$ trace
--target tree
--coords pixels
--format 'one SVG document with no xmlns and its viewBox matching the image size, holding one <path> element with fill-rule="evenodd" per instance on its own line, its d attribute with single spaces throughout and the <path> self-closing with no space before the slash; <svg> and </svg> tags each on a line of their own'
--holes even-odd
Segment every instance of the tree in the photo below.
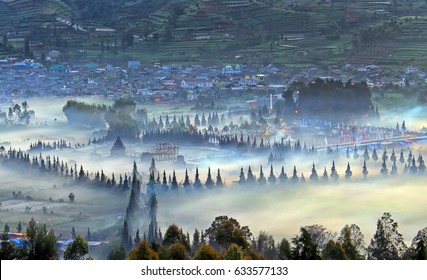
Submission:
<svg viewBox="0 0 427 280">
<path fill-rule="evenodd" d="M 405 251 L 407 247 L 404 241 L 402 235 L 398 231 L 398 223 L 393 220 L 390 213 L 384 213 L 382 217 L 378 220 L 376 233 L 374 235 L 368 248 L 368 259 L 387 260 L 400 259 Z"/>
<path fill-rule="evenodd" d="M 354 260 L 365 259 L 366 250 L 364 240 L 364 236 L 361 232 L 359 227 L 353 223 L 351 226 L 347 225 L 342 229 L 338 240 L 341 244 L 347 258 L 347 259 Z"/>
<path fill-rule="evenodd" d="M 270 172 L 268 179 L 269 184 L 273 185 L 275 184 L 277 180 L 275 175 L 274 174 L 273 166 L 271 163 Z"/>
<path fill-rule="evenodd" d="M 136 247 L 131 250 L 127 257 L 128 260 L 158 260 L 159 258 L 158 254 L 155 251 L 149 247 L 147 240 L 144 239 L 144 240 L 139 243 Z"/>
<path fill-rule="evenodd" d="M 200 233 L 196 228 L 195 231 L 193 235 L 192 251 L 196 251 L 199 247 L 201 243 Z"/>
<path fill-rule="evenodd" d="M 209 236 L 209 242 L 214 246 L 218 246 L 227 247 L 234 243 L 241 247 L 241 248 L 246 249 L 249 245 L 249 239 L 251 234 L 249 228 L 245 226 L 241 227 L 238 221 L 230 217 L 224 216 L 217 216 L 211 225 L 206 231 L 207 236 Z"/>
<path fill-rule="evenodd" d="M 47 231 L 45 224 L 41 224 L 37 225 L 34 219 L 32 217 L 26 229 L 26 237 L 27 235 L 26 245 L 28 249 L 28 259 L 33 260 L 55 260 L 59 258 L 59 254 L 56 243 L 57 241 L 53 230 Z"/>
<path fill-rule="evenodd" d="M 223 187 L 224 185 L 224 184 L 221 177 L 220 171 L 219 167 L 218 169 L 216 179 L 216 186 L 219 187 Z"/>
<path fill-rule="evenodd" d="M 375 162 L 376 161 L 378 160 L 378 156 L 377 153 L 376 148 L 374 148 L 372 154 L 372 158 Z"/>
<path fill-rule="evenodd" d="M 304 228 L 310 235 L 312 240 L 317 246 L 318 250 L 323 250 L 326 245 L 329 241 L 329 240 L 333 240 L 335 235 L 329 230 L 324 227 L 324 226 L 316 224 L 308 226 L 304 226 Z"/>
<path fill-rule="evenodd" d="M 251 166 L 248 167 L 246 182 L 247 184 L 252 186 L 253 185 L 254 185 L 256 181 L 251 169 Z"/>
<path fill-rule="evenodd" d="M 179 188 L 177 181 L 176 174 L 175 175 L 175 171 L 174 169 L 172 177 L 171 190 L 173 190 L 177 191 Z"/>
<path fill-rule="evenodd" d="M 75 198 L 75 195 L 72 193 L 70 193 L 68 197 L 70 201 L 70 202 L 74 202 Z"/>
<path fill-rule="evenodd" d="M 336 170 L 335 163 L 334 161 L 333 161 L 331 169 L 330 176 L 334 181 L 337 181 L 339 177 L 339 176 Z"/>
<path fill-rule="evenodd" d="M 291 255 L 291 247 L 289 241 L 285 238 L 283 238 L 279 244 L 278 247 L 278 254 L 277 256 L 279 260 L 286 260 L 290 259 Z"/>
<path fill-rule="evenodd" d="M 22 232 L 22 227 L 21 222 L 20 220 L 17 226 L 17 232 L 20 233 Z"/>
<path fill-rule="evenodd" d="M 174 244 L 179 243 L 183 244 L 188 251 L 190 251 L 190 246 L 189 241 L 186 236 L 182 231 L 176 224 L 171 224 L 168 228 L 165 233 L 164 236 L 162 243 L 163 245 L 168 247 Z"/>
<path fill-rule="evenodd" d="M 322 251 L 322 259 L 327 260 L 346 260 L 347 258 L 344 250 L 341 244 L 332 240 L 330 240 Z"/>
<path fill-rule="evenodd" d="M 239 185 L 244 185 L 246 182 L 245 175 L 243 169 L 243 168 L 242 166 L 239 177 L 239 182 L 238 180 Z"/>
<path fill-rule="evenodd" d="M 279 176 L 279 179 L 280 183 L 284 184 L 287 180 L 288 179 L 287 175 L 284 170 L 284 169 L 283 165 L 281 168 L 281 172 Z"/>
<path fill-rule="evenodd" d="M 208 189 L 211 189 L 214 185 L 214 183 L 212 179 L 210 167 L 208 167 L 208 171 L 207 178 L 205 184 Z"/>
<path fill-rule="evenodd" d="M 292 242 L 293 246 L 291 250 L 290 259 L 295 260 L 316 260 L 320 259 L 318 248 L 317 244 L 314 243 L 311 236 L 307 230 L 302 226 L 300 230 L 300 235 L 292 238 Z"/>
<path fill-rule="evenodd" d="M 365 180 L 367 179 L 367 176 L 369 173 L 367 169 L 366 162 L 366 158 L 364 161 L 362 173 Z"/>
<path fill-rule="evenodd" d="M 108 260 L 125 260 L 126 258 L 126 252 L 123 246 L 123 244 L 112 249 L 109 253 L 107 257 Z"/>
<path fill-rule="evenodd" d="M 199 190 L 203 187 L 202 186 L 199 176 L 199 172 L 197 167 L 196 166 L 195 179 L 193 184 L 193 188 Z"/>
<path fill-rule="evenodd" d="M 324 182 L 327 182 L 329 179 L 328 174 L 325 166 L 324 169 L 324 170 L 322 178 Z"/>
<path fill-rule="evenodd" d="M 226 260 L 242 260 L 243 258 L 243 253 L 238 245 L 237 245 L 233 243 L 229 247 L 224 253 L 221 258 L 221 259 Z"/>
<path fill-rule="evenodd" d="M 181 243 L 176 243 L 166 247 L 162 246 L 159 250 L 159 258 L 163 260 L 183 260 L 187 259 L 187 254 L 186 247 Z"/>
<path fill-rule="evenodd" d="M 318 176 L 317 172 L 315 168 L 315 164 L 313 162 L 312 169 L 310 177 L 310 180 L 313 182 L 317 182 L 318 180 Z"/>
<path fill-rule="evenodd" d="M 291 178 L 291 182 L 295 184 L 298 183 L 299 179 L 297 174 L 297 170 L 295 165 L 294 164 L 293 174 Z"/>
<path fill-rule="evenodd" d="M 406 259 L 427 260 L 427 227 L 424 228 L 418 231 L 417 235 L 413 238 L 411 246 L 410 246 L 405 254 Z"/>
<path fill-rule="evenodd" d="M 349 164 L 348 162 L 347 168 L 345 172 L 345 179 L 350 179 L 352 175 L 352 172 Z"/>
<path fill-rule="evenodd" d="M 185 178 L 183 184 L 184 189 L 188 191 L 191 189 L 191 183 L 190 183 L 187 169 L 186 168 L 185 174 Z"/>
<path fill-rule="evenodd" d="M 202 244 L 198 250 L 196 252 L 194 258 L 194 260 L 217 260 L 219 259 L 219 255 L 213 247 L 208 244 Z"/>
<path fill-rule="evenodd" d="M 365 161 L 369 160 L 370 158 L 368 150 L 368 146 L 366 144 L 365 149 L 363 156 Z"/>
<path fill-rule="evenodd" d="M 277 251 L 275 246 L 275 242 L 273 236 L 266 233 L 267 232 L 261 231 L 258 236 L 256 240 L 253 243 L 255 250 L 263 255 L 268 259 L 276 259 L 277 255 Z"/>
<path fill-rule="evenodd" d="M 262 168 L 262 165 L 260 168 L 260 174 L 258 180 L 259 185 L 265 185 L 267 181 L 264 175 Z"/>
<path fill-rule="evenodd" d="M 64 259 L 67 260 L 79 260 L 83 259 L 84 255 L 86 255 L 89 251 L 89 247 L 87 243 L 84 238 L 79 235 L 78 235 L 73 242 L 68 245 L 64 252 Z"/>
<path fill-rule="evenodd" d="M 113 145 L 110 152 L 111 152 L 111 156 L 114 156 L 121 157 L 126 155 L 126 149 L 120 137 L 121 136 L 117 136 L 116 140 Z"/>
<path fill-rule="evenodd" d="M 380 171 L 382 175 L 388 175 L 388 171 L 385 158 L 383 158 L 383 160 L 382 167 Z"/>
</svg>

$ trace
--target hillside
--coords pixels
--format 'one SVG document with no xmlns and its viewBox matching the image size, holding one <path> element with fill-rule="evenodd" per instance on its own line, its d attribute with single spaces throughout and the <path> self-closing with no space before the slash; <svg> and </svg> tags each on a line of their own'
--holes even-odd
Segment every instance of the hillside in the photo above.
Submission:
<svg viewBox="0 0 427 280">
<path fill-rule="evenodd" d="M 358 65 L 377 63 L 392 67 L 417 61 L 426 62 L 427 18 L 422 16 L 427 12 L 427 2 L 419 0 L 382 2 L 367 0 L 349 1 L 345 0 L 323 1 L 235 0 L 92 0 L 2 0 L 0 4 L 0 35 L 7 35 L 9 46 L 0 45 L 0 55 L 15 53 L 22 55 L 24 37 L 28 35 L 33 55 L 37 57 L 51 49 L 60 49 L 66 58 L 103 59 L 116 62 L 138 59 L 144 62 L 193 63 L 243 63 L 266 64 L 273 62 L 299 66 L 316 65 L 320 66 L 347 62 Z"/>
</svg>

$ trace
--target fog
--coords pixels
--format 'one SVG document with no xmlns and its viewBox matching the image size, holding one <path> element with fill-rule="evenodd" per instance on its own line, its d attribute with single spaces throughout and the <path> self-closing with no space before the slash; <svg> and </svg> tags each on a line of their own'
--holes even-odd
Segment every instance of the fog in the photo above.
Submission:
<svg viewBox="0 0 427 280">
<path fill-rule="evenodd" d="M 276 241 L 284 237 L 291 238 L 298 233 L 301 226 L 316 224 L 320 224 L 335 232 L 339 232 L 346 224 L 358 224 L 365 236 L 365 241 L 369 242 L 376 229 L 376 222 L 384 212 L 390 212 L 395 220 L 399 223 L 399 230 L 403 235 L 407 244 L 411 242 L 416 233 L 427 225 L 427 219 L 425 215 L 427 211 L 425 178 L 417 178 L 408 182 L 408 178 L 389 178 L 362 182 L 319 184 L 313 185 L 291 184 L 284 186 L 259 186 L 247 189 L 243 187 L 237 187 L 220 191 L 207 191 L 195 194 L 165 195 L 158 196 L 159 206 L 159 225 L 165 229 L 170 223 L 175 223 L 192 233 L 195 228 L 202 229 L 208 228 L 215 217 L 222 215 L 230 216 L 238 220 L 240 224 L 249 226 L 255 236 L 262 230 L 266 231 L 274 236 Z"/>
<path fill-rule="evenodd" d="M 398 223 L 408 245 L 419 230 L 427 226 L 427 192 L 425 177 L 412 177 L 408 175 L 380 176 L 382 148 L 378 149 L 379 160 L 375 163 L 372 159 L 367 162 L 369 173 L 367 181 L 361 179 L 364 147 L 359 147 L 359 159 L 345 158 L 345 146 L 339 154 L 327 155 L 320 151 L 316 154 L 285 157 L 284 161 L 273 163 L 275 175 L 279 175 L 282 165 L 289 178 L 295 164 L 299 177 L 303 172 L 307 183 L 301 184 L 271 185 L 247 187 L 236 185 L 241 167 L 246 174 L 249 165 L 257 178 L 262 164 L 265 177 L 269 177 L 270 167 L 267 154 L 257 155 L 213 147 L 195 147 L 183 144 L 179 150 L 186 160 L 190 179 L 194 181 L 195 167 L 199 168 L 201 182 L 205 183 L 208 166 L 215 181 L 218 167 L 226 187 L 220 190 L 206 190 L 199 192 L 159 193 L 158 198 L 158 222 L 163 231 L 173 222 L 192 234 L 196 227 L 200 230 L 208 228 L 216 216 L 225 215 L 235 218 L 243 225 L 247 225 L 255 236 L 262 229 L 273 235 L 277 242 L 281 237 L 291 238 L 305 225 L 320 224 L 338 233 L 345 224 L 359 224 L 367 243 L 375 232 L 377 219 L 385 212 L 390 212 Z M 13 229 L 20 220 L 25 224 L 34 216 L 38 222 L 45 223 L 58 234 L 69 237 L 73 225 L 78 233 L 85 234 L 88 227 L 94 232 L 122 224 L 129 196 L 86 186 L 70 185 L 62 179 L 32 175 L 24 169 L 11 170 L 1 167 L 0 172 L 0 219 L 2 227 L 7 222 Z M 28 99 L 29 108 L 35 111 L 35 116 L 28 127 L 0 128 L 0 145 L 27 151 L 30 145 L 38 140 L 49 142 L 63 139 L 72 143 L 72 149 L 42 152 L 43 155 L 58 156 L 67 163 L 81 165 L 91 174 L 102 169 L 107 176 L 122 174 L 131 172 L 133 161 L 137 162 L 139 171 L 143 176 L 143 187 L 146 182 L 150 162 L 140 162 L 140 153 L 150 148 L 151 144 L 132 144 L 125 141 L 127 158 L 110 158 L 112 142 L 75 148 L 75 144 L 86 144 L 88 140 L 106 132 L 101 130 L 69 125 L 61 110 L 67 99 L 61 98 Z M 408 129 L 421 129 L 427 121 L 427 116 L 421 108 L 416 107 L 409 111 L 393 116 L 389 111 L 383 124 L 395 127 L 396 122 L 405 119 Z M 317 174 L 321 177 L 325 166 L 329 175 L 333 159 L 340 177 L 336 184 L 330 179 L 328 183 L 309 184 L 312 163 L 316 164 Z M 156 162 L 157 170 L 171 175 L 174 169 L 179 183 L 184 180 L 185 169 L 169 163 Z M 417 157 L 419 153 L 425 153 L 425 143 L 404 147 L 406 161 L 409 149 Z M 347 181 L 343 178 L 348 161 L 353 172 L 352 178 Z M 12 196 L 13 191 L 21 191 L 24 196 L 31 196 L 33 200 L 17 199 Z M 86 102 L 112 104 L 109 100 L 86 98 Z M 72 204 L 67 197 L 72 191 L 77 198 Z M 403 163 L 397 162 L 399 175 L 403 169 Z M 395 146 L 396 155 L 399 159 L 400 146 Z M 392 147 L 386 147 L 390 158 Z M 32 207 L 29 213 L 25 212 L 26 206 Z M 392 163 L 388 159 L 387 164 L 390 171 Z M 30 154 L 40 155 L 39 151 Z"/>
</svg>

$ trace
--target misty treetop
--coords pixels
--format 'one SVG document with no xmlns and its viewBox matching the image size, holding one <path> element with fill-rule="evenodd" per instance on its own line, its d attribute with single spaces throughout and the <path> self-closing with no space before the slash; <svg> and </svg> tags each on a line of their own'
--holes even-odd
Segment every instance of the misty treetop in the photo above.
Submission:
<svg viewBox="0 0 427 280">
<path fill-rule="evenodd" d="M 403 242 L 402 235 L 397 232 L 398 224 L 391 217 L 391 213 L 385 213 L 378 221 L 376 232 L 367 248 L 365 238 L 359 226 L 355 224 L 345 225 L 338 234 L 333 232 L 321 225 L 317 224 L 302 226 L 297 234 L 290 239 L 283 238 L 277 242 L 272 235 L 262 230 L 256 235 L 252 234 L 248 226 L 241 226 L 236 219 L 224 215 L 216 217 L 207 230 L 195 229 L 191 241 L 190 234 L 175 224 L 170 225 L 161 239 L 153 242 L 144 238 L 132 244 L 127 258 L 143 260 L 153 259 L 168 260 L 183 260 L 187 259 L 206 260 L 260 260 L 264 259 L 273 260 L 353 260 L 376 259 L 391 260 L 395 259 L 416 260 L 426 260 L 427 228 L 419 230 L 409 247 Z M 113 248 L 112 252 L 116 252 L 121 247 Z"/>
<path fill-rule="evenodd" d="M 353 82 L 349 79 L 344 85 L 343 81 L 328 79 L 325 80 L 318 78 L 314 81 L 307 84 L 300 82 L 295 82 L 291 84 L 287 91 L 283 93 L 284 100 L 282 100 L 275 105 L 276 113 L 280 116 L 287 118 L 294 116 L 309 118 L 336 119 L 352 119 L 352 117 L 360 117 L 367 114 L 370 117 L 377 117 L 371 98 L 371 94 L 370 90 L 365 82 Z"/>
<path fill-rule="evenodd" d="M 135 101 L 130 99 L 120 98 L 115 100 L 112 106 L 89 104 L 83 102 L 72 100 L 68 100 L 64 106 L 63 111 L 66 116 L 69 123 L 93 127 L 108 128 L 106 139 L 112 140 L 119 136 L 128 139 L 139 139 L 140 129 L 146 122 L 147 112 L 144 108 L 137 109 Z"/>
</svg>

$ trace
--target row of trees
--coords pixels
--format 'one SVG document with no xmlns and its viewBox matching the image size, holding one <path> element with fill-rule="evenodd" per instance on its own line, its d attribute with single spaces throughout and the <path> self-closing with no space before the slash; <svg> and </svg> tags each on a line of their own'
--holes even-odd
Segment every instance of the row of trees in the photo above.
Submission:
<svg viewBox="0 0 427 280">
<path fill-rule="evenodd" d="M 341 119 L 346 118 L 350 119 L 367 114 L 371 117 L 378 117 L 371 100 L 371 92 L 365 82 L 358 82 L 354 83 L 349 79 L 345 84 L 339 80 L 326 79 L 324 80 L 319 78 L 312 82 L 305 85 L 303 82 L 293 82 L 290 86 L 283 94 L 284 99 L 279 102 L 275 105 L 276 114 L 281 117 L 286 117 L 288 120 L 290 117 L 299 118 L 303 117 L 307 118 L 334 119 Z"/>
<path fill-rule="evenodd" d="M 149 243 L 145 237 L 131 250 L 127 256 L 117 248 L 110 252 L 109 259 L 116 259 L 153 260 L 157 259 L 170 260 L 192 259 L 215 260 L 221 259 L 228 260 L 255 259 L 304 260 L 360 260 L 364 259 L 375 260 L 417 259 L 427 260 L 427 228 L 421 229 L 413 239 L 412 244 L 408 247 L 404 242 L 403 237 L 398 230 L 398 223 L 394 221 L 390 213 L 385 213 L 378 219 L 376 232 L 371 239 L 369 245 L 365 246 L 365 238 L 359 227 L 354 224 L 344 226 L 339 234 L 332 232 L 321 225 L 313 225 L 301 227 L 299 233 L 289 240 L 284 238 L 277 243 L 272 236 L 262 230 L 257 237 L 254 237 L 247 226 L 241 226 L 237 220 L 224 216 L 216 217 L 209 228 L 204 231 L 195 230 L 191 241 L 189 232 L 184 233 L 182 229 L 175 224 L 169 226 L 160 242 Z"/>
<path fill-rule="evenodd" d="M 119 174 L 117 179 L 113 172 L 109 178 L 102 170 L 89 173 L 89 171 L 84 169 L 82 165 L 78 168 L 77 163 L 70 165 L 57 157 L 47 155 L 43 157 L 41 154 L 38 156 L 32 156 L 28 153 L 10 148 L 7 152 L 0 153 L 0 164 L 14 168 L 19 167 L 27 168 L 28 171 L 33 171 L 39 174 L 57 176 L 70 180 L 74 183 L 79 184 L 90 185 L 107 189 L 123 191 L 124 192 L 130 190 L 133 183 L 131 176 Z"/>
<path fill-rule="evenodd" d="M 124 99 L 120 98 L 115 100 L 112 106 L 88 104 L 87 103 L 73 100 L 68 100 L 64 106 L 63 111 L 66 116 L 69 123 L 76 124 L 87 125 L 97 127 L 105 127 L 108 123 L 108 132 L 106 138 L 106 140 L 116 139 L 119 135 L 123 138 L 132 139 L 138 139 L 140 136 L 140 130 L 146 122 L 147 112 L 145 109 L 137 109 L 135 101 L 130 99 Z"/>
<path fill-rule="evenodd" d="M 27 101 L 25 101 L 21 103 L 21 105 L 16 103 L 9 107 L 7 113 L 1 113 L 0 111 L 0 119 L 2 118 L 3 119 L 5 124 L 13 126 L 18 125 L 28 125 L 30 122 L 31 116 L 35 115 L 34 114 L 34 111 L 30 110 Z"/>
<path fill-rule="evenodd" d="M 293 168 L 292 175 L 288 176 L 283 165 L 279 175 L 275 171 L 271 163 L 268 175 L 264 173 L 262 165 L 260 167 L 258 179 L 252 170 L 251 166 L 247 167 L 246 175 L 243 166 L 240 171 L 239 179 L 236 183 L 242 186 L 264 185 L 268 184 L 272 185 L 279 183 L 282 185 L 290 183 L 294 184 L 299 183 L 305 183 L 308 179 L 311 183 L 324 182 L 330 180 L 337 181 L 340 176 L 337 171 L 334 160 L 333 162 L 329 174 L 325 166 L 322 173 L 319 174 L 314 163 L 313 163 L 309 177 L 307 180 L 302 172 L 300 176 L 295 165 Z M 216 181 L 209 166 L 206 179 L 203 183 L 197 167 L 195 173 L 194 181 L 190 180 L 187 169 L 185 172 L 184 180 L 182 183 L 178 182 L 175 171 L 167 176 L 166 171 L 163 171 L 162 179 L 158 171 L 156 177 L 154 172 L 151 172 L 150 178 L 147 187 L 149 191 L 163 191 L 183 189 L 187 191 L 194 190 L 199 190 L 204 188 L 211 189 L 217 187 L 223 187 L 226 182 L 222 179 L 220 169 L 217 170 L 216 177 Z M 413 157 L 411 165 L 405 165 L 401 174 L 425 174 L 426 167 L 422 156 L 420 155 L 418 167 Z M 398 171 L 395 160 L 389 172 L 385 159 L 381 166 L 380 174 L 385 175 L 397 175 Z M 349 162 L 344 173 L 344 178 L 348 180 L 354 175 Z M 365 160 L 360 174 L 366 179 L 369 173 Z"/>
<path fill-rule="evenodd" d="M 9 230 L 5 225 L 5 229 L 2 234 L 0 253 L 0 260 L 56 260 L 60 258 L 60 256 L 56 237 L 53 229 L 48 230 L 45 224 L 37 223 L 32 217 L 26 229 L 22 245 L 17 246 L 9 240 Z M 89 247 L 85 239 L 78 235 L 77 235 L 72 243 L 68 245 L 64 252 L 64 259 L 69 260 L 77 260 L 82 259 L 89 251 Z"/>
</svg>

